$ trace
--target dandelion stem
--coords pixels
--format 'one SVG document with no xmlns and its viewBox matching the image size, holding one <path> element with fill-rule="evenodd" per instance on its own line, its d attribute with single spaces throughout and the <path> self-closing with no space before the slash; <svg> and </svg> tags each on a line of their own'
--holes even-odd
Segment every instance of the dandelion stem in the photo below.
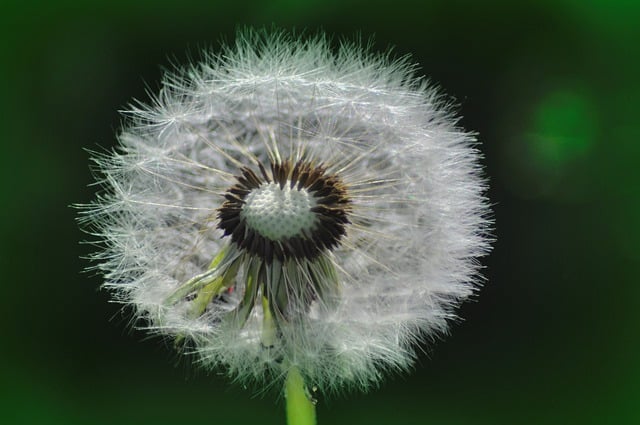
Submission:
<svg viewBox="0 0 640 425">
<path fill-rule="evenodd" d="M 304 380 L 297 367 L 294 366 L 289 370 L 285 386 L 286 409 L 288 425 L 316 425 L 316 421 L 315 406 L 314 402 L 310 399 L 305 386 Z"/>
</svg>

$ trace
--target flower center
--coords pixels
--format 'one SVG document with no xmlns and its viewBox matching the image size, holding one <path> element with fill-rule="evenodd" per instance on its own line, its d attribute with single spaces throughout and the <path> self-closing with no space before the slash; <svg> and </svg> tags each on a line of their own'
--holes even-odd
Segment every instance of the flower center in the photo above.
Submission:
<svg viewBox="0 0 640 425">
<path fill-rule="evenodd" d="M 315 199 L 305 188 L 299 190 L 286 185 L 282 190 L 279 185 L 274 183 L 267 183 L 252 191 L 244 198 L 245 203 L 240 215 L 246 220 L 247 225 L 256 230 L 260 235 L 273 241 L 281 241 L 296 236 L 304 236 L 304 231 L 310 234 L 316 224 L 316 214 L 310 210 L 317 205 Z"/>
<path fill-rule="evenodd" d="M 348 216 L 351 210 L 347 189 L 337 175 L 328 173 L 325 167 L 301 161 L 294 163 L 288 160 L 281 162 L 272 162 L 269 172 L 259 163 L 260 176 L 248 167 L 240 169 L 242 175 L 236 176 L 237 182 L 224 193 L 226 200 L 218 211 L 219 227 L 241 250 L 257 256 L 270 263 L 276 258 L 281 262 L 291 258 L 305 258 L 311 260 L 324 251 L 335 248 L 346 233 L 346 225 L 350 223 Z"/>
</svg>

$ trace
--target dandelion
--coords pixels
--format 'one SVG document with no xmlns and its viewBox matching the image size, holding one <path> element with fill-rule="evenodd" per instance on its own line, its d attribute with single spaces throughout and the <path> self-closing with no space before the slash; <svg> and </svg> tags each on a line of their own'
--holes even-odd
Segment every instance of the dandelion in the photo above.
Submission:
<svg viewBox="0 0 640 425">
<path fill-rule="evenodd" d="M 313 387 L 326 394 L 343 388 L 370 389 L 389 372 L 407 370 L 413 364 L 416 344 L 445 333 L 458 305 L 476 291 L 479 266 L 477 259 L 489 250 L 487 204 L 474 136 L 458 127 L 456 118 L 436 90 L 414 75 L 415 67 L 406 60 L 395 61 L 355 44 L 344 43 L 334 52 L 323 35 L 305 40 L 284 32 L 241 31 L 235 43 L 218 54 L 207 54 L 202 62 L 166 75 L 159 93 L 150 104 L 132 106 L 115 152 L 93 155 L 103 190 L 92 204 L 83 207 L 81 223 L 100 239 L 103 249 L 93 256 L 105 279 L 104 285 L 118 301 L 134 307 L 140 326 L 173 339 L 196 357 L 205 368 L 221 368 L 239 382 L 253 381 L 268 386 L 285 381 L 291 422 L 313 420 Z"/>
</svg>

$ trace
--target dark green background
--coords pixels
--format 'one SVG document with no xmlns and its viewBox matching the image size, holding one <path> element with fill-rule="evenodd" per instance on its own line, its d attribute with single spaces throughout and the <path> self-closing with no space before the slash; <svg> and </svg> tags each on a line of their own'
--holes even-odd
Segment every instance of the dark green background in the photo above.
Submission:
<svg viewBox="0 0 640 425">
<path fill-rule="evenodd" d="M 283 402 L 273 393 L 260 398 L 218 373 L 206 374 L 180 361 L 164 343 L 127 328 L 127 319 L 99 288 L 100 278 L 80 272 L 88 264 L 77 257 L 89 252 L 68 205 L 93 199 L 86 147 L 111 146 L 121 119 L 117 112 L 133 98 L 148 99 L 144 89 L 157 90 L 162 66 L 185 62 L 206 45 L 215 48 L 222 36 L 229 41 L 238 25 L 276 25 L 288 28 L 324 29 L 335 36 L 375 35 L 375 50 L 394 46 L 396 55 L 412 53 L 422 70 L 457 100 L 465 127 L 479 131 L 495 209 L 497 243 L 491 256 L 485 260 L 488 283 L 476 301 L 461 308 L 462 322 L 453 326 L 452 335 L 421 356 L 413 374 L 391 377 L 376 391 L 319 401 L 319 424 L 640 424 L 640 289 L 638 285 L 640 217 L 638 112 L 640 108 L 640 13 L 636 1 L 360 1 L 332 0 L 241 3 L 185 0 L 171 3 L 157 1 L 57 2 L 4 2 L 0 9 L 0 96 L 1 278 L 0 424 L 283 424 Z"/>
</svg>

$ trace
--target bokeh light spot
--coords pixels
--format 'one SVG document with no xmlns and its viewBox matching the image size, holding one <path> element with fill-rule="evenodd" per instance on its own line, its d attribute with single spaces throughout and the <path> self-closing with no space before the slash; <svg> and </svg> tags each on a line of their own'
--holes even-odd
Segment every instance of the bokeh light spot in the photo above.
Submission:
<svg viewBox="0 0 640 425">
<path fill-rule="evenodd" d="M 560 90 L 551 92 L 543 98 L 534 113 L 533 130 L 530 140 L 530 151 L 537 163 L 542 166 L 559 167 L 572 160 L 586 156 L 594 147 L 597 131 L 597 120 L 590 99 L 582 93 L 575 91 Z"/>
</svg>

